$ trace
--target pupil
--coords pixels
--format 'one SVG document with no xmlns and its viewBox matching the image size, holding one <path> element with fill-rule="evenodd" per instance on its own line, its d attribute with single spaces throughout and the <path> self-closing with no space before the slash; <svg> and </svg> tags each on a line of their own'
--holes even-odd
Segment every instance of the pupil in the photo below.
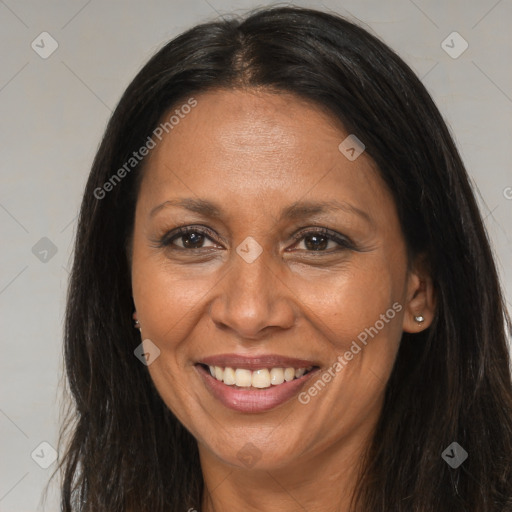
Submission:
<svg viewBox="0 0 512 512">
<path fill-rule="evenodd" d="M 202 244 L 204 240 L 204 235 L 203 235 L 199 233 L 189 233 L 183 236 L 183 243 L 184 247 L 189 248 L 199 248 Z"/>
<path fill-rule="evenodd" d="M 305 238 L 305 243 L 306 247 L 310 250 L 321 250 L 326 248 L 328 244 L 328 240 L 325 236 L 310 235 Z"/>
</svg>

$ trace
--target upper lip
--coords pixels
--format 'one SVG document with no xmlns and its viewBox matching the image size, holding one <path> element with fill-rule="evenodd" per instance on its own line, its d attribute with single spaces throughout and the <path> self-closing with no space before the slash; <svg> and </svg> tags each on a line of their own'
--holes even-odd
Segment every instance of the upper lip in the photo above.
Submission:
<svg viewBox="0 0 512 512">
<path fill-rule="evenodd" d="M 236 368 L 252 370 L 256 370 L 266 368 L 285 368 L 290 367 L 297 368 L 307 368 L 311 366 L 319 366 L 316 362 L 311 360 L 301 359 L 272 354 L 265 354 L 253 356 L 248 356 L 237 354 L 219 354 L 200 359 L 197 363 L 212 366 Z"/>
</svg>

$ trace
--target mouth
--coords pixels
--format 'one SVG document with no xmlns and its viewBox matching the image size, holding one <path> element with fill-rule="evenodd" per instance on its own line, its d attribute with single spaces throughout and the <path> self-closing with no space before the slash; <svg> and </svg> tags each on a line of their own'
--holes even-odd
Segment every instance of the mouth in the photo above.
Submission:
<svg viewBox="0 0 512 512">
<path fill-rule="evenodd" d="M 208 391 L 223 405 L 238 412 L 251 413 L 264 412 L 279 406 L 295 397 L 314 374 L 320 370 L 320 366 L 311 361 L 273 356 L 269 356 L 248 358 L 244 356 L 226 355 L 206 358 L 195 364 L 197 370 Z"/>
</svg>

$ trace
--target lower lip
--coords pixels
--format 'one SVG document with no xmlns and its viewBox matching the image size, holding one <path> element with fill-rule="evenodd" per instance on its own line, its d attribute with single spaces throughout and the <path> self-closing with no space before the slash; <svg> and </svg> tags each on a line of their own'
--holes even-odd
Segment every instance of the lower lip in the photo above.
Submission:
<svg viewBox="0 0 512 512">
<path fill-rule="evenodd" d="M 314 369 L 305 375 L 297 379 L 264 389 L 242 389 L 227 385 L 211 376 L 210 372 L 200 365 L 195 365 L 197 370 L 210 393 L 222 403 L 226 407 L 240 412 L 249 413 L 258 413 L 270 410 L 286 402 L 298 394 L 301 389 L 320 368 Z"/>
</svg>

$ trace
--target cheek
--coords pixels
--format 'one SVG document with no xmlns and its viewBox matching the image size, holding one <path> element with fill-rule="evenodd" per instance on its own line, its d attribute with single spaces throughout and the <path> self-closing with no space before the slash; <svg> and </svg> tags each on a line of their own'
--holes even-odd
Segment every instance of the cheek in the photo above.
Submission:
<svg viewBox="0 0 512 512">
<path fill-rule="evenodd" d="M 295 291 L 301 302 L 307 306 L 303 311 L 310 312 L 311 322 L 324 333 L 334 347 L 341 350 L 361 333 L 378 322 L 379 330 L 388 332 L 392 325 L 394 335 L 401 329 L 394 327 L 401 325 L 392 307 L 393 303 L 400 301 L 403 286 L 396 276 L 394 270 L 372 256 L 368 256 L 365 260 L 361 259 L 359 263 L 331 275 L 309 280 L 297 280 Z M 381 314 L 385 316 L 385 325 L 382 326 Z M 386 312 L 391 309 L 391 313 L 386 316 Z M 392 316 L 392 321 L 386 322 Z"/>
<path fill-rule="evenodd" d="M 309 304 L 309 320 L 322 340 L 326 340 L 326 349 L 329 353 L 329 367 L 333 376 L 325 375 L 329 382 L 328 386 L 331 390 L 322 399 L 324 409 L 330 411 L 326 420 L 336 432 L 336 424 L 340 421 L 357 421 L 378 406 L 377 401 L 381 399 L 393 367 L 400 341 L 403 310 L 402 299 L 403 279 L 405 260 L 397 254 L 396 265 L 389 265 L 387 258 L 368 254 L 356 264 L 325 279 L 316 279 L 297 290 L 297 295 Z"/>
<path fill-rule="evenodd" d="M 149 339 L 157 345 L 160 351 L 159 357 L 147 368 L 154 385 L 163 401 L 185 426 L 197 435 L 189 419 L 201 413 L 196 410 L 197 398 L 188 387 L 188 372 L 194 372 L 193 366 L 187 365 L 186 356 L 187 337 L 197 324 L 202 313 L 201 300 L 210 287 L 205 277 L 193 280 L 183 276 L 183 272 L 171 269 L 168 263 L 146 251 L 143 247 L 133 251 L 132 278 L 133 295 L 138 316 L 142 329 L 142 339 Z"/>
<path fill-rule="evenodd" d="M 400 341 L 403 310 L 400 292 L 401 286 L 393 272 L 385 266 L 377 263 L 373 265 L 368 263 L 358 268 L 354 266 L 350 271 L 330 278 L 328 287 L 318 285 L 305 287 L 302 291 L 311 306 L 310 321 L 319 335 L 319 339 L 327 340 L 326 347 L 330 354 L 328 367 L 305 391 L 304 400 L 318 401 L 314 407 L 315 418 L 310 418 L 310 422 L 322 433 L 326 428 L 330 433 L 321 443 L 328 443 L 339 434 L 341 424 L 345 432 L 350 430 L 380 409 L 381 401 L 393 367 Z M 325 386 L 317 381 L 324 377 Z M 318 441 L 311 428 L 314 441 Z"/>
<path fill-rule="evenodd" d="M 214 276 L 211 271 L 207 273 L 196 268 L 193 273 L 182 268 L 173 267 L 160 256 L 158 258 L 142 250 L 134 251 L 132 271 L 132 279 L 133 295 L 139 320 L 142 326 L 147 328 L 143 331 L 145 336 L 167 343 L 171 340 L 178 340 L 187 332 L 189 327 L 197 318 L 201 311 L 202 299 L 215 284 Z"/>
</svg>

